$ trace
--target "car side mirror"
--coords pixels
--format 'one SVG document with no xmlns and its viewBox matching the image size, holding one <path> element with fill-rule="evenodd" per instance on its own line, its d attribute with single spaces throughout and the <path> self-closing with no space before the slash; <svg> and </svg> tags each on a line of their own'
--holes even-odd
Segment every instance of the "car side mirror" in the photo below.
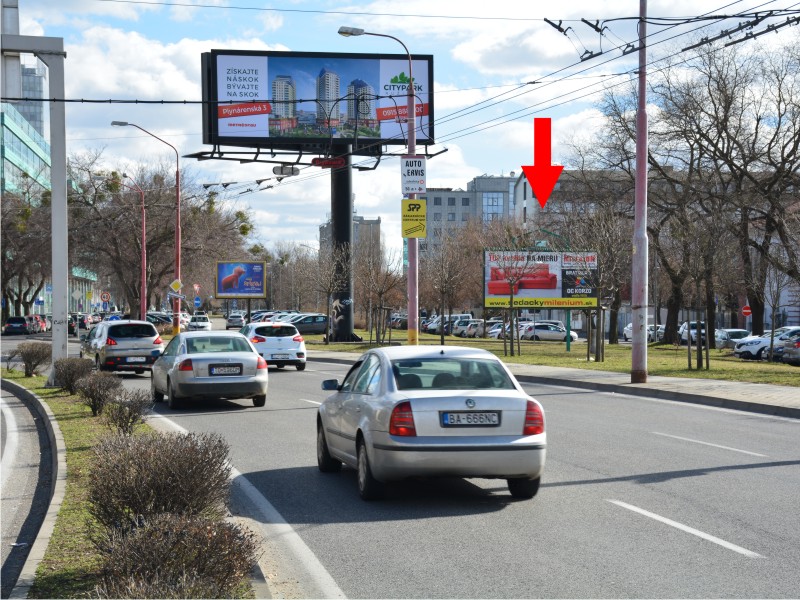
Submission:
<svg viewBox="0 0 800 600">
<path fill-rule="evenodd" d="M 322 390 L 327 391 L 338 391 L 340 385 L 338 379 L 329 379 L 322 381 L 321 386 Z"/>
</svg>

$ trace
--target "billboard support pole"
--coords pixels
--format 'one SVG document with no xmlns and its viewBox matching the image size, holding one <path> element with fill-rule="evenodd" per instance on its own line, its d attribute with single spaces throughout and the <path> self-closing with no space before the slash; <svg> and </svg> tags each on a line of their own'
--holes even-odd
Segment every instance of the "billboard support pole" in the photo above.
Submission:
<svg viewBox="0 0 800 600">
<path fill-rule="evenodd" d="M 333 312 L 332 317 L 333 337 L 335 341 L 354 341 L 353 325 L 353 277 L 352 273 L 353 237 L 353 207 L 351 155 L 353 150 L 351 145 L 340 144 L 333 147 L 333 156 L 345 156 L 345 166 L 331 170 L 331 222 L 333 255 L 343 257 L 342 261 L 336 260 L 337 280 L 344 282 L 339 290 L 333 294 Z"/>
</svg>

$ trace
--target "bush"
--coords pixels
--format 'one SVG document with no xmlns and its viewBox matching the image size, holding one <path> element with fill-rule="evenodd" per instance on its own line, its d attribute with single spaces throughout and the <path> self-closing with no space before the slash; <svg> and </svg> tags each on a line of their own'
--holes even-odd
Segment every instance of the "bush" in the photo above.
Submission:
<svg viewBox="0 0 800 600">
<path fill-rule="evenodd" d="M 106 425 L 123 435 L 132 435 L 135 428 L 138 424 L 144 423 L 146 414 L 153 406 L 151 394 L 145 390 L 123 390 L 106 402 L 103 407 L 102 418 Z"/>
<path fill-rule="evenodd" d="M 202 518 L 170 514 L 160 514 L 147 519 L 143 526 L 127 533 L 119 532 L 114 534 L 105 548 L 101 581 L 96 591 L 99 598 L 231 598 L 242 597 L 242 593 L 248 590 L 246 580 L 258 559 L 258 540 L 251 531 L 226 522 L 217 522 Z"/>
<path fill-rule="evenodd" d="M 44 364 L 49 364 L 52 352 L 52 346 L 50 343 L 36 342 L 23 342 L 18 345 L 18 350 L 19 356 L 24 365 L 24 371 L 25 377 L 31 377 L 37 374 L 37 369 Z"/>
<path fill-rule="evenodd" d="M 93 362 L 89 359 L 73 358 L 58 359 L 54 364 L 55 379 L 58 385 L 70 394 L 75 394 L 77 391 L 77 382 L 81 379 L 91 374 L 93 369 Z"/>
<path fill-rule="evenodd" d="M 160 336 L 163 336 L 172 334 L 173 326 L 170 324 L 159 324 L 155 326 L 157 331 Z"/>
<path fill-rule="evenodd" d="M 121 379 L 110 373 L 96 372 L 79 380 L 76 385 L 76 389 L 84 404 L 90 408 L 93 416 L 97 416 L 101 414 L 106 403 L 115 397 L 120 391 L 122 387 Z"/>
<path fill-rule="evenodd" d="M 151 433 L 138 436 L 110 435 L 95 446 L 94 466 L 89 476 L 88 495 L 92 515 L 109 530 L 120 527 L 124 529 L 138 522 L 141 516 L 146 519 L 161 513 L 172 513 L 218 519 L 225 515 L 225 504 L 229 494 L 229 446 L 219 434 L 174 434 L 164 435 Z"/>
</svg>

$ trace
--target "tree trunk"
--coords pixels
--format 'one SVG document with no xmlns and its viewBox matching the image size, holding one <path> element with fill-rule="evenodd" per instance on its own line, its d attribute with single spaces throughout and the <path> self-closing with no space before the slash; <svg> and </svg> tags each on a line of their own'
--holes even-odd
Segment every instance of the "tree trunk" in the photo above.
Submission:
<svg viewBox="0 0 800 600">
<path fill-rule="evenodd" d="M 667 300 L 667 315 L 665 327 L 664 343 L 680 343 L 677 336 L 678 324 L 678 320 L 681 307 L 683 303 L 683 294 L 682 285 L 675 280 L 671 280 L 670 295 Z"/>
<path fill-rule="evenodd" d="M 621 293 L 618 288 L 613 295 L 609 313 L 609 344 L 618 344 L 618 332 L 619 312 L 622 302 Z M 598 330 L 598 335 L 604 336 L 606 332 Z"/>
</svg>

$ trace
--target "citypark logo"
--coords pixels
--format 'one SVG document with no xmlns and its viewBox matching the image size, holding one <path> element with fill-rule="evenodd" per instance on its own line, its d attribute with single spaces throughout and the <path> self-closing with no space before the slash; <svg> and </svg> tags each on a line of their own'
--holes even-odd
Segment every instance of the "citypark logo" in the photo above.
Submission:
<svg viewBox="0 0 800 600">
<path fill-rule="evenodd" d="M 383 89 L 388 92 L 397 91 L 406 91 L 410 85 L 413 85 L 414 90 L 418 92 L 422 92 L 422 86 L 413 82 L 413 78 L 408 77 L 402 70 L 399 74 L 391 78 L 388 84 L 384 85 Z"/>
</svg>

